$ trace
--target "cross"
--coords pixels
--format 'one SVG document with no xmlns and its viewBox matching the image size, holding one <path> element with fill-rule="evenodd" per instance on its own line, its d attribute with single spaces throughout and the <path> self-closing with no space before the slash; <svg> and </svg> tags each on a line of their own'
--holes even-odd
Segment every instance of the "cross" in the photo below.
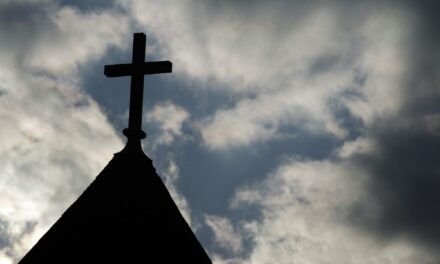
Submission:
<svg viewBox="0 0 440 264">
<path fill-rule="evenodd" d="M 170 73 L 172 70 L 172 63 L 169 61 L 165 61 L 145 62 L 146 35 L 143 33 L 134 33 L 132 63 L 126 64 L 105 65 L 104 74 L 108 77 L 112 77 L 131 76 L 130 102 L 129 111 L 129 126 L 123 130 L 123 134 L 128 138 L 128 141 L 135 140 L 139 140 L 145 138 L 146 136 L 145 132 L 141 130 L 142 120 L 142 114 L 144 79 L 144 75 L 164 73 Z"/>
</svg>

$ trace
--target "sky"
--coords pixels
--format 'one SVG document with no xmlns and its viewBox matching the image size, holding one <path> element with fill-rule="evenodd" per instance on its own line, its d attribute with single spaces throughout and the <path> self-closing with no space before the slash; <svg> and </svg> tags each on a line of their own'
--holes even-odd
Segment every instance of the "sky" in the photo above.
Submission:
<svg viewBox="0 0 440 264">
<path fill-rule="evenodd" d="M 143 146 L 186 219 L 215 264 L 317 263 L 402 264 L 438 264 L 440 257 L 440 68 L 440 5 L 435 1 L 298 1 L 217 1 L 173 0 L 165 1 L 121 0 L 0 0 L 0 264 L 11 264 L 19 260 L 93 180 L 125 143 L 121 130 L 127 126 L 130 78 L 106 78 L 103 73 L 104 65 L 130 62 L 133 32 L 144 32 L 147 36 L 146 60 L 170 60 L 173 64 L 173 73 L 145 77 L 143 128 L 147 133 Z"/>
</svg>

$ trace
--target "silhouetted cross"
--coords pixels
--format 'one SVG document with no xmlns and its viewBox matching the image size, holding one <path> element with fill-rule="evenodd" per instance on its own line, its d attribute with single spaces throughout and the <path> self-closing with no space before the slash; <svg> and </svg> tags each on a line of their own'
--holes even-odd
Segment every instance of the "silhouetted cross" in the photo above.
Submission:
<svg viewBox="0 0 440 264">
<path fill-rule="evenodd" d="M 145 62 L 146 35 L 143 33 L 134 33 L 133 47 L 132 64 L 127 64 L 105 65 L 104 74 L 108 77 L 112 77 L 131 76 L 130 106 L 129 109 L 129 123 L 128 128 L 124 129 L 123 132 L 128 139 L 142 139 L 146 136 L 145 132 L 141 130 L 142 122 L 143 88 L 144 84 L 144 75 L 164 73 L 170 73 L 172 70 L 172 63 L 168 61 Z"/>
</svg>

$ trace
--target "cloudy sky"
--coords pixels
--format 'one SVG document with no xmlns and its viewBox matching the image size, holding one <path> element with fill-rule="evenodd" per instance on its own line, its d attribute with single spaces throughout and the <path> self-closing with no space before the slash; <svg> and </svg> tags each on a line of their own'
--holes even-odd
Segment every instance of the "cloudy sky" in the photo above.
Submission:
<svg viewBox="0 0 440 264">
<path fill-rule="evenodd" d="M 103 74 L 103 65 L 130 62 L 133 32 L 144 32 L 147 36 L 147 60 L 171 60 L 174 73 L 145 77 L 144 128 L 148 135 L 144 147 L 186 218 L 215 264 L 253 263 L 294 263 L 425 264 L 440 263 L 440 123 L 440 5 L 433 1 L 251 1 L 35 0 L 0 0 L 0 264 L 14 263 L 24 255 L 124 145 L 125 139 L 120 131 L 127 126 L 129 87 L 129 78 L 106 78 Z"/>
</svg>

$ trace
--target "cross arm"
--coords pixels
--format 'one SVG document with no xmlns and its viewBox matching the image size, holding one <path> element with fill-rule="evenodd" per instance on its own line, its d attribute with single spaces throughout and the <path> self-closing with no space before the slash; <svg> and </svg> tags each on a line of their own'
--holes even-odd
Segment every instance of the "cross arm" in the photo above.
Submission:
<svg viewBox="0 0 440 264">
<path fill-rule="evenodd" d="M 131 64 L 125 64 L 105 65 L 104 74 L 108 77 L 117 77 L 133 75 L 135 71 L 145 75 L 164 73 L 168 73 L 172 72 L 172 63 L 169 61 L 156 61 L 154 62 L 146 62 L 139 66 Z"/>
</svg>

